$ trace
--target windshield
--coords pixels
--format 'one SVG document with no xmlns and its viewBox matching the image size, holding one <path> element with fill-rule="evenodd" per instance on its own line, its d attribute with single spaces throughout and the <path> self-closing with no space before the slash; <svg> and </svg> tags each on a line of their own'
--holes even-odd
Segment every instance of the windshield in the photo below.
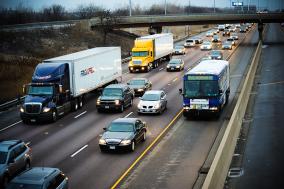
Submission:
<svg viewBox="0 0 284 189">
<path fill-rule="evenodd" d="M 186 40 L 186 42 L 191 43 L 195 42 L 192 40 Z"/>
<path fill-rule="evenodd" d="M 6 162 L 7 156 L 7 152 L 0 152 L 0 164 L 4 164 Z"/>
<path fill-rule="evenodd" d="M 151 94 L 147 93 L 149 94 L 145 93 L 142 97 L 141 99 L 145 101 L 158 101 L 160 96 L 159 94 Z"/>
<path fill-rule="evenodd" d="M 180 64 L 181 62 L 181 60 L 179 59 L 173 59 L 168 63 L 171 64 Z"/>
<path fill-rule="evenodd" d="M 28 95 L 53 95 L 53 86 L 30 86 L 28 91 Z"/>
<path fill-rule="evenodd" d="M 42 189 L 42 186 L 40 185 L 30 184 L 14 183 L 10 183 L 7 188 L 8 189 Z"/>
<path fill-rule="evenodd" d="M 211 43 L 209 42 L 204 42 L 203 45 L 211 45 Z"/>
<path fill-rule="evenodd" d="M 122 123 L 111 123 L 107 130 L 107 131 L 112 132 L 132 132 L 134 131 L 133 124 L 131 123 L 126 123 L 120 122 Z"/>
<path fill-rule="evenodd" d="M 145 84 L 145 80 L 130 80 L 129 84 L 132 85 L 144 85 Z"/>
<path fill-rule="evenodd" d="M 211 51 L 211 55 L 219 56 L 221 53 L 218 51 Z"/>
<path fill-rule="evenodd" d="M 103 96 L 122 96 L 122 90 L 117 88 L 105 88 L 103 91 L 102 97 Z"/>
<path fill-rule="evenodd" d="M 204 97 L 217 96 L 219 93 L 218 81 L 215 81 L 204 80 L 200 81 L 185 81 L 184 86 L 185 91 L 184 96 L 189 98 L 192 97 Z"/>
<path fill-rule="evenodd" d="M 144 57 L 148 56 L 148 51 L 133 51 L 132 54 L 133 57 Z"/>
<path fill-rule="evenodd" d="M 183 49 L 183 46 L 176 46 L 175 49 Z"/>
</svg>

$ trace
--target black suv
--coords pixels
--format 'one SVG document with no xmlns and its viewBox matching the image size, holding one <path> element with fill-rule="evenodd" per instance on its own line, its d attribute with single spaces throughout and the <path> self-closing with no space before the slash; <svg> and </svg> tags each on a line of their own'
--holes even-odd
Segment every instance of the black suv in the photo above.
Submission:
<svg viewBox="0 0 284 189">
<path fill-rule="evenodd" d="M 7 189 L 20 189 L 24 188 L 31 189 L 68 189 L 68 179 L 60 170 L 56 168 L 36 167 L 28 170 L 27 170 L 16 177 L 11 181 L 7 187 Z"/>
<path fill-rule="evenodd" d="M 103 110 L 118 110 L 121 112 L 123 112 L 126 107 L 131 106 L 133 105 L 134 91 L 128 86 L 124 84 L 111 84 L 104 88 L 104 89 L 101 96 L 97 99 L 96 105 L 98 112 L 101 112 Z"/>
<path fill-rule="evenodd" d="M 31 163 L 31 150 L 23 141 L 19 140 L 11 140 L 7 141 L 4 141 L 0 142 L 0 187 L 1 189 L 1 185 L 5 187 L 10 179 L 14 176 L 21 171 L 22 171 L 29 168 Z"/>
</svg>

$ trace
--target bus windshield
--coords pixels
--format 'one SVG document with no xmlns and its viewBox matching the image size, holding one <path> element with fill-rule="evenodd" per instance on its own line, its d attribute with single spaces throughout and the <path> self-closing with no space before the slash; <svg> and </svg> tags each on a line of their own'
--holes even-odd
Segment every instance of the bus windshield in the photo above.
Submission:
<svg viewBox="0 0 284 189">
<path fill-rule="evenodd" d="M 184 86 L 184 96 L 189 98 L 202 97 L 206 97 L 217 96 L 219 93 L 218 81 L 207 80 L 197 81 L 192 80 L 188 81 L 185 81 Z"/>
<path fill-rule="evenodd" d="M 53 86 L 30 86 L 28 90 L 28 95 L 44 95 L 48 96 L 53 95 Z"/>
<path fill-rule="evenodd" d="M 144 57 L 148 56 L 148 51 L 133 51 L 132 54 L 133 57 Z"/>
</svg>

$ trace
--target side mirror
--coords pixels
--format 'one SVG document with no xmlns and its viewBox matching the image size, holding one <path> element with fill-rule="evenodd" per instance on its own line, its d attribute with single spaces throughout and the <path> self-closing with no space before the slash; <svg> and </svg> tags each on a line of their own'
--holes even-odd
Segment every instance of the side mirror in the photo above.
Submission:
<svg viewBox="0 0 284 189">
<path fill-rule="evenodd" d="M 146 128 L 146 122 L 143 122 L 143 124 Z"/>
<path fill-rule="evenodd" d="M 104 127 L 103 130 L 106 131 L 108 129 Z"/>
<path fill-rule="evenodd" d="M 139 99 L 142 99 L 142 97 L 139 97 Z"/>
<path fill-rule="evenodd" d="M 127 85 L 130 85 L 129 81 L 128 83 L 127 81 Z"/>
<path fill-rule="evenodd" d="M 222 94 L 223 92 L 224 91 L 220 89 L 219 92 L 219 94 Z"/>
<path fill-rule="evenodd" d="M 183 91 L 181 87 L 179 90 L 179 92 L 182 96 L 183 95 Z"/>
</svg>

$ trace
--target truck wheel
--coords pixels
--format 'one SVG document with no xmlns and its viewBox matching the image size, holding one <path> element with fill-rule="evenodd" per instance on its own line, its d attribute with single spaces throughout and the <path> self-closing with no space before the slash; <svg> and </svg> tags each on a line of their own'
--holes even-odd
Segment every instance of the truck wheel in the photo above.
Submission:
<svg viewBox="0 0 284 189">
<path fill-rule="evenodd" d="M 83 97 L 82 97 L 78 98 L 79 103 L 78 101 L 78 107 L 79 109 L 83 107 Z"/>
<path fill-rule="evenodd" d="M 73 111 L 77 111 L 78 109 L 78 100 L 77 99 L 73 99 L 72 102 L 72 109 Z"/>
<path fill-rule="evenodd" d="M 52 113 L 52 122 L 56 122 L 57 120 L 57 112 L 54 110 Z"/>
</svg>

